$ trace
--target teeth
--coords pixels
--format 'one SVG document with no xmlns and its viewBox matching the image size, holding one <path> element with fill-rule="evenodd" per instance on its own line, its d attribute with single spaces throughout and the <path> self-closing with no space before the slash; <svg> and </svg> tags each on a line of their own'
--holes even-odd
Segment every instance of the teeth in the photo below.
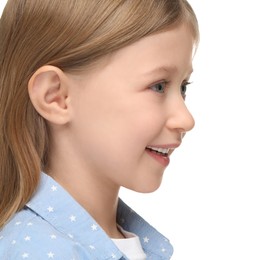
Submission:
<svg viewBox="0 0 279 260">
<path fill-rule="evenodd" d="M 154 151 L 165 154 L 168 154 L 170 149 L 168 148 L 159 148 L 148 146 L 147 148 Z"/>
</svg>

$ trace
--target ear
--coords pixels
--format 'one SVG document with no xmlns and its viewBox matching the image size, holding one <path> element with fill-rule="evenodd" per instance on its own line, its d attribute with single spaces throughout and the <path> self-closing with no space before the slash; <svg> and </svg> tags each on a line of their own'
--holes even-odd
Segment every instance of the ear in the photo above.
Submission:
<svg viewBox="0 0 279 260">
<path fill-rule="evenodd" d="M 40 68 L 34 73 L 29 81 L 28 86 L 28 90 L 31 101 L 37 112 L 48 121 L 51 123 L 61 125 L 66 124 L 69 120 L 69 109 L 68 105 L 69 99 L 68 95 L 69 89 L 69 82 L 67 77 L 63 71 L 56 67 L 47 65 Z"/>
</svg>

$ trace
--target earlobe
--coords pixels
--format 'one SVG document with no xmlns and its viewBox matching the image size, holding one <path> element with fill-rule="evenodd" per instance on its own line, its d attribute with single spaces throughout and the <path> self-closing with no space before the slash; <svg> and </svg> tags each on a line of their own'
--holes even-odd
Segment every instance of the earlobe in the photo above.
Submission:
<svg viewBox="0 0 279 260">
<path fill-rule="evenodd" d="M 56 67 L 52 66 L 43 66 L 34 73 L 29 81 L 28 86 L 28 90 L 31 102 L 38 113 L 48 121 L 52 123 L 61 125 L 67 123 L 69 120 L 69 110 L 68 105 L 69 97 L 68 99 L 69 83 L 67 77 L 63 71 Z"/>
</svg>

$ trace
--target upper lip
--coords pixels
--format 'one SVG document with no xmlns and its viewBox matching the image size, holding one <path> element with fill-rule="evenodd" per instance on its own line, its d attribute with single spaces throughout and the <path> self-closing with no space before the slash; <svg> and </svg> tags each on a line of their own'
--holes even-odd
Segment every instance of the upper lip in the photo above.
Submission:
<svg viewBox="0 0 279 260">
<path fill-rule="evenodd" d="M 172 143 L 174 144 L 169 144 L 153 145 L 148 145 L 147 147 L 161 148 L 166 149 L 173 149 L 177 148 L 182 144 L 180 143 Z"/>
</svg>

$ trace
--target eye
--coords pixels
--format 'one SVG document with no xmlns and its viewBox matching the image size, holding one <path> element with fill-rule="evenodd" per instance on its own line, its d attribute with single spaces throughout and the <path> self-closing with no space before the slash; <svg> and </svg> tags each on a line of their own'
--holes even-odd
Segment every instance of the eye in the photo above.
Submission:
<svg viewBox="0 0 279 260">
<path fill-rule="evenodd" d="M 187 87 L 190 83 L 191 85 L 191 82 L 188 82 L 187 81 L 183 82 L 183 84 L 181 86 L 181 94 L 184 99 L 185 99 L 186 95 Z"/>
<path fill-rule="evenodd" d="M 150 87 L 150 89 L 156 92 L 160 93 L 164 93 L 166 89 L 166 82 L 160 82 L 158 83 L 157 83 Z"/>
</svg>

